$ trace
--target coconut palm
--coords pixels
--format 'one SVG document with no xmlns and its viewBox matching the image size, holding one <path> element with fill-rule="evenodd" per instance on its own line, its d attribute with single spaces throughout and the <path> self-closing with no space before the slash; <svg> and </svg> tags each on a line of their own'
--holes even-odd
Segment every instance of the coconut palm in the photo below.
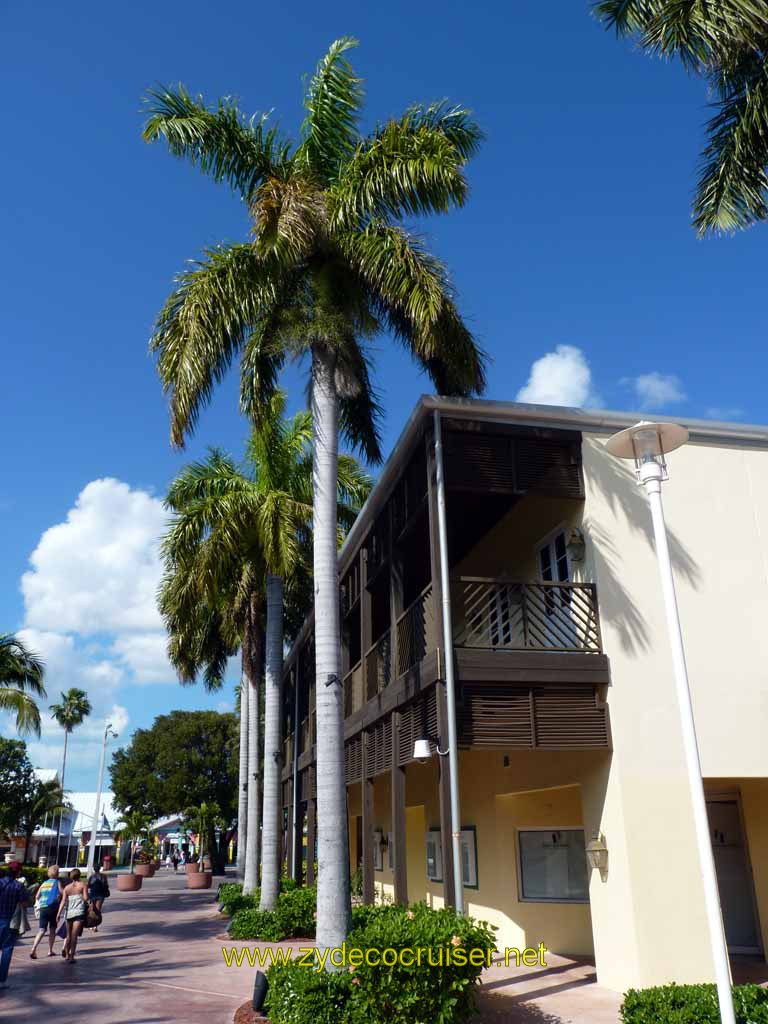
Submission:
<svg viewBox="0 0 768 1024">
<path fill-rule="evenodd" d="M 381 456 L 375 424 L 379 406 L 370 383 L 370 339 L 386 330 L 412 355 L 442 393 L 469 394 L 484 387 L 483 357 L 458 312 L 444 266 L 403 225 L 404 218 L 461 207 L 469 193 L 463 167 L 481 143 L 481 133 L 467 110 L 442 103 L 412 107 L 363 136 L 358 129 L 363 90 L 345 54 L 356 42 L 346 38 L 334 42 L 307 83 L 304 104 L 307 112 L 295 147 L 262 117 L 246 118 L 229 98 L 212 109 L 180 87 L 149 92 L 145 140 L 164 139 L 172 154 L 188 159 L 216 181 L 228 183 L 242 198 L 253 222 L 250 241 L 215 247 L 182 275 L 158 317 L 152 342 L 163 386 L 170 396 L 172 442 L 181 447 L 226 369 L 240 356 L 242 410 L 255 421 L 275 391 L 280 372 L 290 359 L 309 358 L 313 421 L 314 482 L 313 495 L 319 871 L 317 944 L 338 946 L 346 934 L 350 912 L 346 798 L 343 767 L 343 731 L 336 511 L 338 431 L 374 461 Z"/>
<path fill-rule="evenodd" d="M 18 731 L 23 734 L 33 733 L 39 737 L 41 724 L 39 708 L 34 698 L 47 696 L 43 683 L 44 675 L 44 662 L 17 637 L 12 634 L 0 634 L 0 710 L 8 711 L 14 714 Z"/>
<path fill-rule="evenodd" d="M 44 822 L 47 818 L 71 809 L 71 805 L 67 802 L 62 788 L 57 779 L 44 782 L 38 781 L 30 793 L 29 798 L 22 810 L 22 814 L 19 822 L 25 837 L 25 844 L 24 863 L 28 863 L 33 833 L 36 827 Z"/>
<path fill-rule="evenodd" d="M 716 112 L 707 125 L 708 140 L 704 150 L 693 205 L 693 222 L 700 236 L 710 231 L 731 232 L 768 218 L 768 19 L 765 4 L 751 0 L 721 0 L 707 4 L 697 0 L 600 0 L 594 5 L 598 18 L 622 36 L 634 36 L 649 53 L 679 58 L 687 69 L 704 77 L 715 99 Z"/>
<path fill-rule="evenodd" d="M 84 720 L 91 712 L 92 706 L 85 691 L 74 686 L 65 692 L 61 692 L 61 701 L 50 705 L 51 715 L 64 730 L 64 744 L 61 775 L 60 780 L 62 789 L 64 788 L 69 736 Z M 61 815 L 60 813 L 57 827 L 56 838 L 56 863 L 58 863 L 61 827 Z"/>
</svg>

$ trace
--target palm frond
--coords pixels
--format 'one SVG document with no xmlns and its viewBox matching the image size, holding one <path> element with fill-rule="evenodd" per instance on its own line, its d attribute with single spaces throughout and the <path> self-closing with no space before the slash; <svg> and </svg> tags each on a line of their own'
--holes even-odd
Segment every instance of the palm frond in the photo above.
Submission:
<svg viewBox="0 0 768 1024">
<path fill-rule="evenodd" d="M 277 271 L 257 259 L 250 245 L 236 244 L 207 250 L 204 259 L 196 262 L 176 279 L 178 286 L 168 299 L 158 317 L 149 347 L 158 357 L 158 371 L 165 391 L 170 394 L 172 444 L 183 447 L 185 437 L 194 431 L 202 407 L 208 403 L 216 385 L 223 377 L 262 311 L 276 297 Z"/>
<path fill-rule="evenodd" d="M 178 157 L 188 159 L 217 182 L 226 181 L 248 201 L 261 181 L 289 159 L 290 142 L 281 138 L 278 127 L 267 127 L 267 115 L 255 115 L 248 119 L 238 109 L 236 100 L 229 97 L 220 99 L 215 109 L 208 109 L 202 96 L 192 97 L 182 84 L 175 87 L 149 89 L 144 100 L 148 116 L 143 131 L 145 141 L 152 142 L 164 137 L 171 153 Z"/>
<path fill-rule="evenodd" d="M 327 53 L 319 62 L 316 70 L 307 83 L 304 101 L 307 113 L 302 129 L 302 141 L 297 158 L 324 182 L 333 180 L 342 164 L 354 149 L 358 139 L 357 124 L 363 98 L 362 81 L 355 74 L 344 54 L 359 44 L 352 37 L 342 37 L 332 43 Z"/>
<path fill-rule="evenodd" d="M 43 683 L 45 671 L 45 662 L 19 638 L 13 634 L 0 634 L 0 686 L 13 686 L 21 690 L 28 691 L 42 697 L 47 696 Z"/>
<path fill-rule="evenodd" d="M 730 75 L 725 97 L 718 103 L 718 110 L 707 126 L 709 142 L 702 155 L 702 166 L 697 184 L 694 205 L 694 224 L 700 236 L 710 231 L 732 232 L 768 218 L 768 173 L 768 66 L 760 59 L 753 57 L 743 69 L 741 76 Z"/>
<path fill-rule="evenodd" d="M 32 696 L 28 693 L 10 686 L 2 685 L 0 689 L 0 710 L 9 712 L 15 716 L 16 728 L 20 734 L 32 734 L 39 737 L 41 726 L 40 710 Z"/>
<path fill-rule="evenodd" d="M 424 107 L 412 107 L 398 120 L 391 120 L 358 145 L 331 191 L 331 222 L 337 229 L 359 226 L 371 218 L 390 219 L 444 212 L 465 202 L 469 190 L 462 168 L 479 147 L 483 135 L 467 110 L 439 103 Z"/>
</svg>

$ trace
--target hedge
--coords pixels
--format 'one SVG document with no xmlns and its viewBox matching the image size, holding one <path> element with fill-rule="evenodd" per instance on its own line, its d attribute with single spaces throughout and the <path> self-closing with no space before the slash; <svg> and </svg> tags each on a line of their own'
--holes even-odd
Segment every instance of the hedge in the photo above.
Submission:
<svg viewBox="0 0 768 1024">
<path fill-rule="evenodd" d="M 463 1024 L 473 1011 L 476 984 L 489 955 L 496 947 L 492 927 L 446 909 L 433 910 L 420 903 L 409 908 L 400 906 L 373 908 L 364 926 L 354 928 L 346 941 L 346 950 L 362 951 L 362 962 L 331 973 L 294 961 L 270 968 L 266 1007 L 272 1024 Z M 383 950 L 392 950 L 396 963 L 387 966 L 365 962 L 365 951 L 375 951 L 377 959 Z M 420 965 L 415 958 L 416 950 L 425 951 Z M 408 960 L 404 965 L 399 959 L 399 952 L 406 951 Z M 469 953 L 478 950 L 476 962 L 470 963 Z"/>
<path fill-rule="evenodd" d="M 625 993 L 620 1013 L 623 1024 L 720 1024 L 720 1018 L 716 985 L 710 984 L 682 985 L 673 984 L 638 990 L 632 989 Z M 740 985 L 732 988 L 736 1024 L 768 1024 L 768 989 L 755 985 Z"/>
<path fill-rule="evenodd" d="M 275 942 L 294 937 L 311 938 L 315 935 L 316 894 L 314 888 L 294 888 L 280 894 L 273 911 L 263 911 L 258 909 L 258 904 L 255 900 L 250 906 L 241 907 L 234 912 L 228 931 L 231 938 L 240 940 L 251 939 L 258 939 Z M 234 901 L 229 906 L 237 906 L 238 902 Z M 239 896 L 240 901 L 250 898 Z"/>
</svg>

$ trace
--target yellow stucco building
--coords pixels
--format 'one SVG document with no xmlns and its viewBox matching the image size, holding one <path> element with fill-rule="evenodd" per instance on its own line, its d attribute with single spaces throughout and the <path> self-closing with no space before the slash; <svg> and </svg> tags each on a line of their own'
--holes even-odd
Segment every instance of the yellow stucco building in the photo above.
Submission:
<svg viewBox="0 0 768 1024">
<path fill-rule="evenodd" d="M 498 947 L 544 946 L 556 953 L 594 956 L 599 982 L 612 989 L 714 979 L 670 653 L 647 503 L 630 467 L 607 455 L 606 436 L 634 421 L 629 416 L 508 404 L 424 398 L 416 409 L 339 558 L 344 632 L 344 702 L 351 867 L 362 869 L 364 897 L 452 903 L 446 684 L 446 635 L 454 655 L 463 891 L 468 912 L 498 926 Z M 726 936 L 732 955 L 764 958 L 768 934 L 768 429 L 693 421 L 690 442 L 669 457 L 670 479 L 664 495 Z M 290 653 L 286 669 L 284 791 L 294 872 L 299 873 L 302 832 L 312 850 L 316 828 L 314 670 L 311 617 Z M 441 565 L 435 440 L 442 440 L 448 565 Z M 584 849 L 594 835 L 608 850 L 605 870 L 590 869 Z M 427 739 L 432 754 L 421 763 L 412 757 L 415 740 Z"/>
</svg>

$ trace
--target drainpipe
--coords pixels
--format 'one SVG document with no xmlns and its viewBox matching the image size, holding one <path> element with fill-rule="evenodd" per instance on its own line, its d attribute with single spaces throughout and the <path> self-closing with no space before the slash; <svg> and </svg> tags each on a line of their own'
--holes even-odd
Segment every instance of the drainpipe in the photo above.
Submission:
<svg viewBox="0 0 768 1024">
<path fill-rule="evenodd" d="M 442 620 L 443 630 L 449 749 L 447 753 L 449 772 L 453 863 L 456 910 L 460 915 L 464 912 L 463 876 L 461 850 L 461 823 L 459 789 L 458 744 L 457 737 L 454 657 L 448 554 L 445 486 L 440 413 L 434 409 L 434 443 L 436 474 L 436 485 L 442 602 Z"/>
<path fill-rule="evenodd" d="M 293 751 L 292 782 L 292 833 L 291 837 L 292 851 L 289 859 L 292 866 L 294 879 L 301 875 L 301 856 L 299 852 L 299 864 L 296 863 L 298 844 L 298 808 L 299 804 L 298 795 L 298 769 L 299 719 L 299 677 L 298 670 L 299 664 L 297 659 L 295 668 L 294 701 L 294 728 Z"/>
</svg>

